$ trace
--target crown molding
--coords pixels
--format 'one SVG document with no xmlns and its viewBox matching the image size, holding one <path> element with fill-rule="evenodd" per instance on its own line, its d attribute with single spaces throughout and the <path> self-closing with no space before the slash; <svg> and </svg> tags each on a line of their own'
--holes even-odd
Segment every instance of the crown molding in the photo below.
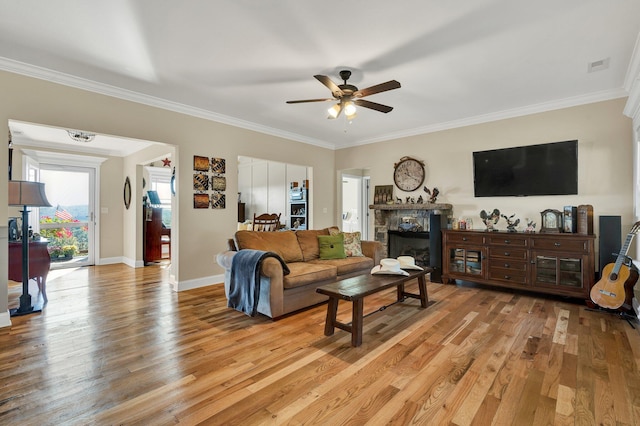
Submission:
<svg viewBox="0 0 640 426">
<path fill-rule="evenodd" d="M 640 128 L 640 34 L 639 32 L 631 58 L 625 79 L 624 87 L 627 92 L 629 97 L 624 110 L 625 115 L 633 119 L 636 128 Z"/>
<path fill-rule="evenodd" d="M 596 92 L 589 94 L 546 102 L 472 117 L 411 129 L 405 131 L 386 134 L 379 137 L 362 141 L 356 145 L 363 145 L 425 134 L 446 130 L 497 121 L 572 107 L 598 102 L 627 97 L 627 92 L 622 88 L 618 89 Z"/>
<path fill-rule="evenodd" d="M 0 70 L 11 72 L 125 100 L 204 119 L 260 133 L 334 150 L 370 144 L 473 125 L 555 110 L 630 96 L 624 114 L 640 122 L 640 54 L 639 49 L 640 39 L 639 35 L 626 78 L 624 88 L 604 91 L 516 108 L 462 119 L 385 134 L 378 137 L 361 140 L 339 148 L 334 144 L 286 131 L 256 124 L 251 122 L 151 96 L 104 84 L 5 58 L 0 56 Z"/>
<path fill-rule="evenodd" d="M 309 144 L 328 149 L 335 149 L 334 145 L 320 140 L 250 122 L 233 117 L 178 103 L 105 84 L 40 67 L 9 59 L 0 56 L 0 70 L 2 70 L 59 84 L 150 106 L 237 127 L 273 136 Z"/>
</svg>

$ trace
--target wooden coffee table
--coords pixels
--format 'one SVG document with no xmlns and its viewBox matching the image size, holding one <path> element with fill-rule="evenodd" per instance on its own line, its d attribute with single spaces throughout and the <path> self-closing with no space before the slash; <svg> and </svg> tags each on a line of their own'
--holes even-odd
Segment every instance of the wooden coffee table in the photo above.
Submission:
<svg viewBox="0 0 640 426">
<path fill-rule="evenodd" d="M 366 274 L 334 282 L 317 288 L 316 292 L 329 296 L 324 335 L 328 336 L 333 335 L 335 327 L 350 332 L 352 336 L 351 342 L 354 347 L 360 346 L 362 342 L 363 314 L 363 301 L 366 296 L 397 286 L 397 300 L 401 301 L 408 297 L 420 299 L 422 308 L 428 308 L 428 298 L 425 275 L 432 272 L 433 268 L 426 268 L 421 271 L 409 271 L 409 276 L 399 275 L 378 275 Z M 352 321 L 349 325 L 336 320 L 339 299 L 353 302 L 352 311 Z M 414 279 L 418 279 L 419 294 L 405 292 L 404 284 Z"/>
</svg>

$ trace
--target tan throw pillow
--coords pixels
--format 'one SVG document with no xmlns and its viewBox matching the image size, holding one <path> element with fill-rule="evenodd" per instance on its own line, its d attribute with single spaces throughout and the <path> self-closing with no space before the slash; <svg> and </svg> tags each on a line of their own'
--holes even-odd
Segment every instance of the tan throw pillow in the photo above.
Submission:
<svg viewBox="0 0 640 426">
<path fill-rule="evenodd" d="M 347 257 L 365 257 L 362 251 L 361 242 L 361 232 L 357 231 L 352 233 L 340 232 L 338 228 L 332 226 L 329 230 L 330 235 L 336 235 L 343 234 L 344 238 L 344 242 L 343 242 L 345 253 Z"/>
<path fill-rule="evenodd" d="M 276 252 L 286 263 L 303 261 L 303 255 L 294 231 L 263 232 L 242 230 L 236 232 L 235 237 L 238 249 L 250 249 Z"/>
<path fill-rule="evenodd" d="M 305 262 L 319 258 L 319 250 L 318 235 L 329 235 L 329 231 L 326 229 L 321 230 L 299 230 L 295 231 L 296 236 Z"/>
</svg>

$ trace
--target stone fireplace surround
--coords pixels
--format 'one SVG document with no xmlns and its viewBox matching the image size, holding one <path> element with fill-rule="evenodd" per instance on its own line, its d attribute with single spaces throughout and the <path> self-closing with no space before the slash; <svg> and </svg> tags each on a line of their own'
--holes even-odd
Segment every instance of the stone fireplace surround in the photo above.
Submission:
<svg viewBox="0 0 640 426">
<path fill-rule="evenodd" d="M 416 219 L 417 223 L 422 226 L 423 231 L 429 232 L 429 215 L 434 214 L 440 214 L 448 219 L 452 217 L 452 204 L 414 203 L 402 203 L 400 204 L 376 204 L 368 206 L 374 211 L 374 230 L 375 240 L 381 242 L 386 249 L 388 246 L 388 230 L 399 230 L 398 226 L 402 221 L 402 217 L 410 216 Z"/>
<path fill-rule="evenodd" d="M 398 231 L 403 217 L 412 217 L 422 227 L 422 231 L 430 232 L 430 215 L 441 215 L 438 226 L 446 227 L 446 224 L 452 216 L 452 204 L 416 203 L 402 203 L 400 204 L 376 204 L 368 206 L 374 211 L 374 239 L 382 243 L 384 250 L 385 256 L 388 256 L 389 238 L 389 231 Z M 441 240 L 440 229 L 436 229 L 438 233 L 437 240 L 430 243 L 431 251 L 431 262 L 430 266 L 434 267 L 434 272 L 431 277 L 432 281 L 439 281 L 441 269 L 441 253 L 437 251 L 441 249 Z M 431 235 L 428 239 L 432 240 Z"/>
</svg>

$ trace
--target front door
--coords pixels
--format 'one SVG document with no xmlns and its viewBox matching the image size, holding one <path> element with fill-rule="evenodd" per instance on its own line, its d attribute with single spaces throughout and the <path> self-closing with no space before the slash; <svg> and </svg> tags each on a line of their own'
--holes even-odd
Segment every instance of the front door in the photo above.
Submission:
<svg viewBox="0 0 640 426">
<path fill-rule="evenodd" d="M 51 269 L 70 267 L 95 265 L 94 252 L 95 218 L 94 205 L 95 169 L 82 167 L 47 164 L 40 164 L 40 182 L 44 183 L 47 197 L 52 207 L 39 208 L 39 233 L 49 241 L 48 248 L 52 259 Z"/>
</svg>

